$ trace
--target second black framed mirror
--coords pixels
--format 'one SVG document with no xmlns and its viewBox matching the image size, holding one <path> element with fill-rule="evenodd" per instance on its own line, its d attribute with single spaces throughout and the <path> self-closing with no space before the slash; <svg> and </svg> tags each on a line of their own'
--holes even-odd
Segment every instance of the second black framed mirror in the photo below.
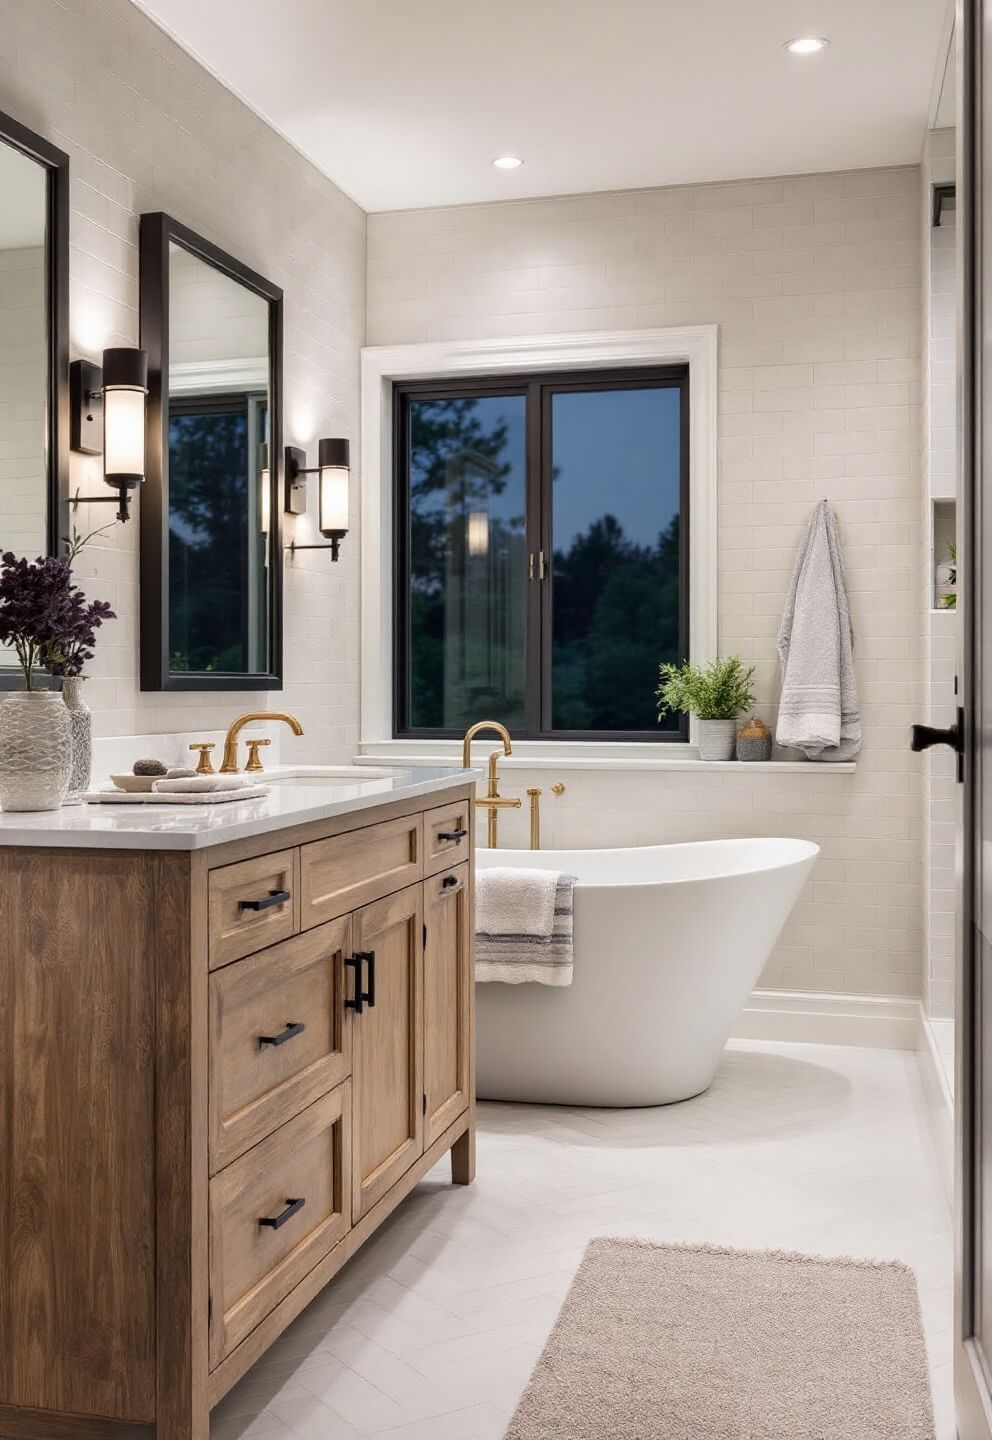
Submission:
<svg viewBox="0 0 992 1440">
<path fill-rule="evenodd" d="M 278 690 L 282 688 L 282 506 L 278 502 L 282 453 L 282 290 L 247 266 L 163 212 L 140 217 L 140 341 L 148 356 L 148 385 L 146 478 L 141 497 L 141 689 L 146 690 Z"/>
<path fill-rule="evenodd" d="M 68 533 L 69 403 L 68 380 L 69 336 L 69 156 L 13 117 L 0 113 L 0 397 L 0 549 L 26 558 L 62 554 Z M 0 691 L 23 688 L 23 676 L 11 653 L 0 648 Z M 35 681 L 41 687 L 58 683 L 43 675 Z"/>
</svg>

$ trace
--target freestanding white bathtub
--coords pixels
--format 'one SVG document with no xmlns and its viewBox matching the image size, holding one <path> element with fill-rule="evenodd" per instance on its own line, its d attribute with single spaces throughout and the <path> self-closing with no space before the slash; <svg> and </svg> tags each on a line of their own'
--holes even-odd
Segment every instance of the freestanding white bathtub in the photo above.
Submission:
<svg viewBox="0 0 992 1440">
<path fill-rule="evenodd" d="M 709 1087 L 734 1023 L 757 980 L 819 854 L 817 845 L 802 840 L 757 838 L 622 849 L 534 852 L 480 849 L 477 865 L 556 869 L 577 876 L 574 901 L 574 980 L 569 988 L 525 984 L 484 983 L 476 985 L 479 1098 L 608 1107 L 661 1105 L 689 1098 Z"/>
</svg>

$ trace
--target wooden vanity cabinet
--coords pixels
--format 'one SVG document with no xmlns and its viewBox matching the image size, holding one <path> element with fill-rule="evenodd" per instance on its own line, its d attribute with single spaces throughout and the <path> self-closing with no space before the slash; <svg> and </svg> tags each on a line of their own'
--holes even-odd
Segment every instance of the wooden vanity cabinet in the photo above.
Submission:
<svg viewBox="0 0 992 1440">
<path fill-rule="evenodd" d="M 455 1182 L 470 1183 L 474 1172 L 474 1096 L 471 790 L 460 786 L 428 801 L 402 803 L 191 852 L 0 848 L 0 1117 L 0 1436 L 15 1440 L 209 1440 L 209 1411 L 449 1149 Z"/>
</svg>

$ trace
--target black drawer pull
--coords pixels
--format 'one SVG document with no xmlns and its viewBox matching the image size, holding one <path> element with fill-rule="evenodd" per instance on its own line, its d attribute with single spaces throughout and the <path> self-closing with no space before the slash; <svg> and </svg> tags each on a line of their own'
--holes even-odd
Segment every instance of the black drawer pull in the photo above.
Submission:
<svg viewBox="0 0 992 1440">
<path fill-rule="evenodd" d="M 442 881 L 442 888 L 446 889 L 457 886 L 459 883 L 459 878 L 454 875 L 446 875 Z"/>
<path fill-rule="evenodd" d="M 440 841 L 449 842 L 457 842 L 464 838 L 469 834 L 467 828 L 461 828 L 454 831 L 448 832 L 439 832 L 437 837 Z"/>
<path fill-rule="evenodd" d="M 362 958 L 358 956 L 345 957 L 344 965 L 353 969 L 355 973 L 355 993 L 353 999 L 347 997 L 347 984 L 346 989 L 345 1008 L 353 1010 L 360 1016 L 363 1012 L 364 997 L 362 989 Z"/>
<path fill-rule="evenodd" d="M 287 890 L 273 890 L 267 896 L 261 899 L 243 900 L 239 901 L 239 910 L 260 912 L 286 903 L 291 900 L 291 892 Z"/>
<path fill-rule="evenodd" d="M 291 1039 L 303 1033 L 305 1029 L 305 1024 L 301 1022 L 287 1022 L 286 1027 L 276 1035 L 265 1035 L 259 1036 L 259 1046 L 262 1047 L 267 1045 L 275 1047 L 281 1046 Z"/>
<path fill-rule="evenodd" d="M 259 1226 L 276 1230 L 280 1229 L 285 1223 L 304 1208 L 306 1201 L 304 1197 L 294 1199 L 287 1199 L 285 1208 L 278 1216 L 259 1218 Z"/>
</svg>

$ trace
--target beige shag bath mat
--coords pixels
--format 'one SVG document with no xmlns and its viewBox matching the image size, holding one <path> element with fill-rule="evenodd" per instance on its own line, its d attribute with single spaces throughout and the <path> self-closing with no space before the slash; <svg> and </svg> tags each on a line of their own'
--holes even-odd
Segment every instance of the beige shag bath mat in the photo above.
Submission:
<svg viewBox="0 0 992 1440">
<path fill-rule="evenodd" d="M 934 1428 L 927 1363 L 916 1284 L 911 1269 L 901 1264 L 599 1238 L 591 1241 L 544 1351 L 507 1432 L 506 1440 L 933 1440 Z"/>
</svg>

